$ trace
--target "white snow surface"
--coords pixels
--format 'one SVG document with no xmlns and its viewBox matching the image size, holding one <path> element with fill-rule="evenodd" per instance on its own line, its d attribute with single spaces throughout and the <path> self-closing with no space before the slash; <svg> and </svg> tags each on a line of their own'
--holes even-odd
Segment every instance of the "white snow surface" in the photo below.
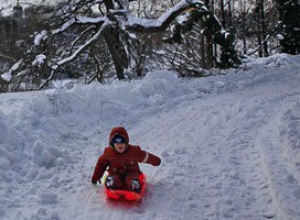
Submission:
<svg viewBox="0 0 300 220">
<path fill-rule="evenodd" d="M 179 79 L 175 73 L 165 70 L 149 73 L 144 79 L 127 82 L 116 81 L 110 85 L 100 85 L 96 83 L 88 86 L 76 84 L 72 89 L 58 89 L 43 91 L 6 94 L 0 94 L 0 220 L 91 220 L 95 219 L 126 220 L 151 220 L 155 219 L 168 220 L 198 219 L 203 220 L 300 220 L 300 72 L 299 68 L 300 56 L 292 56 L 281 54 L 266 58 L 251 60 L 242 68 L 229 71 L 226 75 L 194 79 Z M 140 167 L 148 177 L 148 189 L 144 199 L 141 203 L 128 207 L 118 203 L 113 204 L 104 198 L 102 185 L 91 185 L 91 177 L 97 159 L 107 145 L 109 132 L 115 126 L 123 125 L 128 130 L 131 144 L 139 144 L 143 149 L 161 157 L 163 163 L 158 167 L 144 164 Z"/>
</svg>

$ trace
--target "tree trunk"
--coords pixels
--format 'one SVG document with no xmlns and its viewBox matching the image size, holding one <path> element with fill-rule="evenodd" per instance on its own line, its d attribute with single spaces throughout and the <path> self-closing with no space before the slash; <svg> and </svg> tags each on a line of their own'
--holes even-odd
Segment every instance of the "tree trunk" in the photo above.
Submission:
<svg viewBox="0 0 300 220">
<path fill-rule="evenodd" d="M 213 67 L 213 36 L 211 35 L 207 35 L 209 36 L 206 36 L 206 63 L 207 68 L 209 69 Z"/>
<path fill-rule="evenodd" d="M 242 22 L 242 28 L 243 32 L 242 36 L 243 40 L 243 50 L 244 54 L 247 54 L 247 36 L 248 28 L 247 21 L 246 4 L 246 0 L 244 0 L 243 5 Z"/>
<path fill-rule="evenodd" d="M 104 37 L 107 44 L 113 60 L 115 67 L 118 80 L 119 79 L 125 79 L 124 75 L 129 66 L 129 60 L 128 55 L 123 44 L 120 39 L 120 34 L 118 30 L 118 27 L 108 26 L 104 33 Z"/>
<path fill-rule="evenodd" d="M 220 0 L 220 8 L 221 18 L 221 22 L 223 26 L 224 30 L 225 29 L 227 28 L 226 23 L 226 14 L 225 9 L 224 0 Z"/>
<path fill-rule="evenodd" d="M 260 26 L 261 25 L 257 24 L 257 35 L 258 47 L 258 51 L 259 57 L 260 57 L 264 56 L 262 54 L 262 41 L 260 33 Z"/>
<path fill-rule="evenodd" d="M 234 10 L 232 6 L 232 4 L 229 0 L 227 3 L 228 9 L 228 27 L 231 35 L 234 36 L 235 36 L 235 25 L 233 15 L 233 10 Z"/>
<path fill-rule="evenodd" d="M 264 55 L 265 57 L 269 56 L 267 40 L 267 33 L 266 35 L 267 31 L 266 24 L 265 15 L 264 0 L 260 0 L 260 12 L 261 26 L 263 42 L 263 47 Z"/>
<path fill-rule="evenodd" d="M 200 53 L 199 51 L 201 59 L 200 60 L 200 64 L 201 68 L 207 69 L 205 68 L 207 68 L 206 61 L 205 44 L 205 38 L 203 34 L 201 34 L 199 35 L 200 45 Z M 201 26 L 201 23 L 200 24 Z"/>
<path fill-rule="evenodd" d="M 260 9 L 261 3 L 260 5 L 261 0 L 256 0 L 256 6 L 255 10 L 256 18 L 257 36 L 258 48 L 258 53 L 259 57 L 262 57 L 263 56 L 262 47 L 262 43 L 261 26 L 261 18 L 260 14 L 261 16 L 260 10 L 261 12 L 261 7 Z"/>
<path fill-rule="evenodd" d="M 208 32 L 207 31 L 206 40 L 205 50 L 206 56 L 206 68 L 209 68 L 213 67 L 213 37 L 212 33 Z M 210 9 L 214 8 L 212 6 L 213 1 L 212 3 L 210 0 L 205 0 L 205 3 L 208 8 Z M 212 11 L 213 13 L 214 15 L 214 11 Z"/>
</svg>

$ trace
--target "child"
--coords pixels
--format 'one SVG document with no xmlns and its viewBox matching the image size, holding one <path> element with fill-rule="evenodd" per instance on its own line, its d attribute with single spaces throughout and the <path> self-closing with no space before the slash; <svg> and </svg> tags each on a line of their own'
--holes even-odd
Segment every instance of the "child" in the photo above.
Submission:
<svg viewBox="0 0 300 220">
<path fill-rule="evenodd" d="M 139 180 L 139 175 L 141 171 L 138 163 L 146 163 L 150 164 L 154 166 L 159 166 L 161 162 L 160 158 L 147 152 L 142 150 L 139 146 L 136 146 L 129 144 L 129 136 L 125 128 L 121 127 L 116 127 L 112 129 L 109 138 L 109 145 L 111 146 L 106 147 L 104 152 L 99 158 L 95 168 L 94 173 L 92 177 L 92 183 L 97 185 L 97 181 L 99 181 L 108 167 L 108 176 L 105 183 L 106 187 L 110 189 L 124 189 L 133 191 L 140 192 L 141 188 Z"/>
</svg>

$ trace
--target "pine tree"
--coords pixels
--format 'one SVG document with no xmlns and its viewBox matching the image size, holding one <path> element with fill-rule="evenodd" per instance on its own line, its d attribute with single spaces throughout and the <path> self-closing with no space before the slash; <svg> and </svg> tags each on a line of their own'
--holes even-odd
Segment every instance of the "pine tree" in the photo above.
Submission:
<svg viewBox="0 0 300 220">
<path fill-rule="evenodd" d="M 280 29 L 279 39 L 281 48 L 281 52 L 290 54 L 295 55 L 300 53 L 300 18 L 299 13 L 300 15 L 300 10 L 298 0 L 279 0 L 277 1 L 278 5 L 279 19 L 281 30 Z"/>
</svg>

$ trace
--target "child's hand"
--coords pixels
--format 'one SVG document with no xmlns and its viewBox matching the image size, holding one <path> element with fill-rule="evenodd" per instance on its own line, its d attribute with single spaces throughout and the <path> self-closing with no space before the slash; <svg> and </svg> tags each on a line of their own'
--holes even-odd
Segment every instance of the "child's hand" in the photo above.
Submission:
<svg viewBox="0 0 300 220">
<path fill-rule="evenodd" d="M 93 185 L 96 185 L 97 183 L 97 181 L 93 180 L 91 181 Z"/>
</svg>

